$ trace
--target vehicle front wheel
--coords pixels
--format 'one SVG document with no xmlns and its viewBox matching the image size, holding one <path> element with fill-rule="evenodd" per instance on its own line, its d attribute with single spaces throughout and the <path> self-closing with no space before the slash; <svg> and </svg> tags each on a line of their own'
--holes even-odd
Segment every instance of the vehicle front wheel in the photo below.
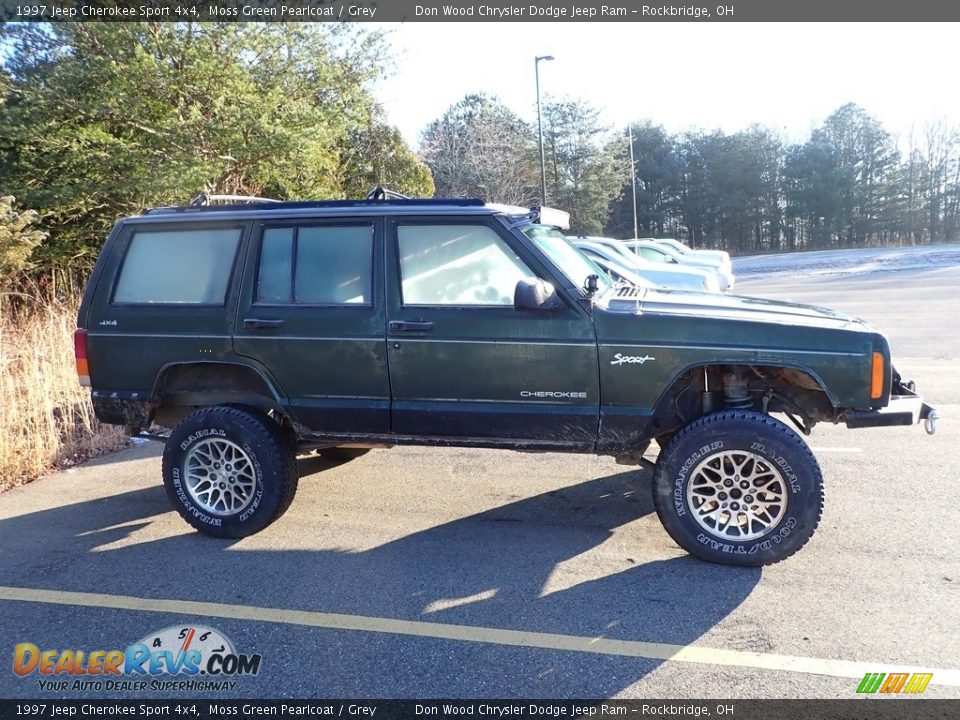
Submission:
<svg viewBox="0 0 960 720">
<path fill-rule="evenodd" d="M 276 423 L 259 412 L 233 407 L 216 406 L 202 409 L 186 417 L 171 433 L 163 452 L 163 480 L 168 497 L 181 516 L 196 529 L 210 536 L 236 538 L 248 536 L 265 528 L 286 511 L 295 496 L 298 479 L 292 449 Z"/>
<path fill-rule="evenodd" d="M 799 550 L 811 537 L 820 520 L 823 503 L 822 475 L 818 463 L 806 443 L 788 426 L 762 413 L 742 410 L 726 410 L 703 416 L 679 430 L 662 451 L 654 474 L 654 502 L 660 520 L 671 537 L 688 552 L 710 562 L 746 566 L 761 566 L 781 561 Z"/>
</svg>

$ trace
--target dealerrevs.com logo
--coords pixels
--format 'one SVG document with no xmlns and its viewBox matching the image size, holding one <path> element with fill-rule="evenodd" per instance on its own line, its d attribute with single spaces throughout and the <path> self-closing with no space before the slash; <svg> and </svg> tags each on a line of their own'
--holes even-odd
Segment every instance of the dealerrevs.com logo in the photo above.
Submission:
<svg viewBox="0 0 960 720">
<path fill-rule="evenodd" d="M 188 691 L 232 691 L 241 677 L 257 675 L 261 669 L 262 655 L 239 653 L 226 635 L 212 628 L 197 625 L 193 626 L 172 626 L 151 634 L 122 650 L 42 649 L 32 642 L 17 643 L 13 655 L 13 672 L 22 678 L 35 677 L 41 691 L 148 691 L 165 690 Z"/>
</svg>

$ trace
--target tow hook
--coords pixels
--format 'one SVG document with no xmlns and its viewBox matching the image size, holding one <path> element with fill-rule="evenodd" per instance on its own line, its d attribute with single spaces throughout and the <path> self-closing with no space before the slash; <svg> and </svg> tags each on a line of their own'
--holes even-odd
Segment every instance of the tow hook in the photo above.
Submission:
<svg viewBox="0 0 960 720">
<path fill-rule="evenodd" d="M 936 423 L 939 418 L 939 412 L 935 409 L 931 408 L 924 419 L 924 429 L 928 435 L 934 435 L 936 431 Z"/>
</svg>

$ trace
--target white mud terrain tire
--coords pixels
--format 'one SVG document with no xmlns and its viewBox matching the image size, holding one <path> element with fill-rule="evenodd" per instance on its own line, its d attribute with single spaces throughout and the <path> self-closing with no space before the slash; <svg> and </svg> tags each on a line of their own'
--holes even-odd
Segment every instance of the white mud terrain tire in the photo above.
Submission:
<svg viewBox="0 0 960 720">
<path fill-rule="evenodd" d="M 682 548 L 699 558 L 716 563 L 745 566 L 760 566 L 780 562 L 799 550 L 812 536 L 820 520 L 823 504 L 823 484 L 819 464 L 802 437 L 781 422 L 761 413 L 744 410 L 726 410 L 706 415 L 686 425 L 665 445 L 656 464 L 653 485 L 655 509 L 665 529 Z"/>
<path fill-rule="evenodd" d="M 164 449 L 162 467 L 164 485 L 170 501 L 183 518 L 194 528 L 207 535 L 224 538 L 239 538 L 251 535 L 265 528 L 284 513 L 291 503 L 296 492 L 298 479 L 293 450 L 278 425 L 268 417 L 256 411 L 234 407 L 215 406 L 201 409 L 186 417 L 172 432 Z"/>
</svg>

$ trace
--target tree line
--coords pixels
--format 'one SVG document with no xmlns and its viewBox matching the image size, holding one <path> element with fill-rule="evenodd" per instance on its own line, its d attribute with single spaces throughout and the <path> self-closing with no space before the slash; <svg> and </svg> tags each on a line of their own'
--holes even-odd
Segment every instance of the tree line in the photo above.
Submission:
<svg viewBox="0 0 960 720">
<path fill-rule="evenodd" d="M 429 170 L 386 119 L 373 95 L 372 84 L 385 73 L 390 48 L 382 34 L 357 25 L 333 23 L 56 23 L 0 25 L 0 234 L 0 282 L 31 266 L 44 273 L 88 270 L 115 219 L 150 207 L 185 204 L 198 193 L 251 195 L 286 199 L 361 197 L 374 185 L 382 184 L 413 195 L 432 196 L 434 189 Z"/>
<path fill-rule="evenodd" d="M 724 248 L 736 253 L 949 242 L 960 238 L 960 128 L 932 122 L 911 135 L 907 152 L 901 152 L 896 138 L 858 105 L 848 103 L 835 111 L 801 144 L 789 144 L 776 131 L 757 125 L 737 133 L 690 131 L 672 134 L 649 120 L 632 124 L 638 235 L 680 237 L 695 246 Z M 501 202 L 524 204 L 540 202 L 538 138 L 535 130 L 493 97 L 469 94 L 426 128 L 419 151 L 431 169 L 438 194 L 476 195 Z M 582 100 L 547 100 L 543 112 L 547 202 L 571 211 L 574 233 L 630 237 L 634 235 L 628 129 L 612 131 L 603 122 L 599 111 Z"/>
<path fill-rule="evenodd" d="M 390 65 L 389 42 L 380 32 L 356 25 L 300 23 L 186 23 L 7 24 L 0 26 L 0 286 L 12 284 L 21 272 L 84 274 L 116 219 L 155 206 L 184 204 L 199 193 L 241 194 L 289 199 L 360 198 L 375 184 L 414 196 L 470 196 L 528 206 L 540 203 L 540 159 L 536 128 L 491 96 L 468 95 L 427 126 L 415 153 L 376 102 L 373 87 Z M 632 124 L 638 235 L 679 237 L 697 246 L 721 247 L 737 253 L 957 240 L 960 233 L 960 134 L 944 123 L 929 124 L 911 135 L 906 153 L 881 123 L 851 103 L 836 110 L 801 144 L 790 144 L 772 130 L 757 125 L 738 133 L 691 131 L 672 134 L 649 120 Z M 627 128 L 610 129 L 598 108 L 578 99 L 547 99 L 542 112 L 548 203 L 571 212 L 574 233 L 633 236 L 633 215 Z"/>
</svg>

